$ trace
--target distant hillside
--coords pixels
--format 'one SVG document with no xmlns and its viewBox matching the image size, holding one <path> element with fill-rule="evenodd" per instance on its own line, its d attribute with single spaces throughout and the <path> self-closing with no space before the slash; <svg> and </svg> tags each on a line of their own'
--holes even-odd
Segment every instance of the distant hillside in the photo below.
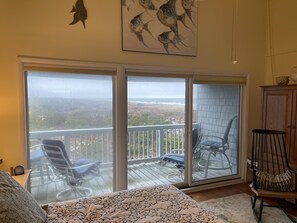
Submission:
<svg viewBox="0 0 297 223">
<path fill-rule="evenodd" d="M 30 98 L 29 111 L 29 125 L 30 131 L 53 130 L 71 129 L 112 127 L 112 105 L 111 101 L 97 100 L 76 99 L 60 98 Z M 179 124 L 184 123 L 184 105 L 180 104 L 168 104 L 131 102 L 128 106 L 128 126 L 136 126 L 160 124 Z"/>
</svg>

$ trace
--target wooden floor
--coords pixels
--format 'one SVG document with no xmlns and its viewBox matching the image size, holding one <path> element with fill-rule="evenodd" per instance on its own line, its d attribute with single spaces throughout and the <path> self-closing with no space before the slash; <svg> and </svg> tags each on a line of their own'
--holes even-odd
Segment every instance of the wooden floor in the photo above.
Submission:
<svg viewBox="0 0 297 223">
<path fill-rule="evenodd" d="M 206 190 L 189 194 L 188 195 L 198 202 L 200 201 L 204 201 L 206 200 L 219 198 L 233 195 L 241 193 L 245 193 L 251 195 L 253 195 L 248 183 L 242 183 L 234 185 L 230 186 L 222 187 L 219 188 Z M 287 201 L 287 209 L 288 213 L 297 217 L 297 207 L 291 203 Z M 274 205 L 278 203 L 278 200 L 268 199 L 264 201 L 270 204 Z"/>
</svg>

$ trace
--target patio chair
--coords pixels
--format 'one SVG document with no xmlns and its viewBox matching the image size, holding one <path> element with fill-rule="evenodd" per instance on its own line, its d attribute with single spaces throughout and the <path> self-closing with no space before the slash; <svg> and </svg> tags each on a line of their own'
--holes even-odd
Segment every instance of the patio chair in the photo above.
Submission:
<svg viewBox="0 0 297 223">
<path fill-rule="evenodd" d="M 207 178 L 208 173 L 208 169 L 214 169 L 219 170 L 230 169 L 232 175 L 232 165 L 229 158 L 226 153 L 226 152 L 229 148 L 229 136 L 230 130 L 235 119 L 237 119 L 237 115 L 235 115 L 229 120 L 224 133 L 223 137 L 221 137 L 213 135 L 203 135 L 203 137 L 201 141 L 198 146 L 199 149 L 201 153 L 201 155 L 199 163 L 199 167 L 203 167 L 205 172 L 203 177 Z M 216 160 L 216 156 L 219 154 L 220 158 Z M 218 165 L 213 165 L 213 163 L 215 163 Z M 207 158 L 205 159 L 206 154 Z"/>
<path fill-rule="evenodd" d="M 176 168 L 180 171 L 180 174 L 181 176 L 184 169 L 184 166 L 185 158 L 184 154 L 170 153 L 168 153 L 166 154 L 160 158 L 160 163 L 164 165 L 167 163 L 174 163 Z M 197 145 L 199 140 L 200 134 L 197 128 L 194 128 L 192 132 L 192 149 L 193 159 L 200 155 L 196 154 L 200 151 L 197 150 Z M 171 177 L 171 175 L 168 175 L 167 178 Z"/>
<path fill-rule="evenodd" d="M 30 167 L 32 170 L 30 174 L 30 176 L 37 176 L 40 178 L 41 182 L 42 185 L 53 182 L 54 181 L 57 179 L 57 176 L 55 175 L 53 170 L 49 163 L 44 155 L 42 148 L 43 145 L 41 144 L 37 144 L 30 147 Z M 47 178 L 44 177 L 47 176 Z"/>
<path fill-rule="evenodd" d="M 273 130 L 255 129 L 252 132 L 252 155 L 250 167 L 252 174 L 252 184 L 250 185 L 251 189 L 254 194 L 251 198 L 252 208 L 258 222 L 262 222 L 262 215 L 263 207 L 278 207 L 283 209 L 283 210 L 292 221 L 292 222 L 296 222 L 286 211 L 286 199 L 295 200 L 296 204 L 297 195 L 295 181 L 295 175 L 297 171 L 292 169 L 289 165 L 288 160 L 285 141 L 285 132 Z M 270 205 L 263 201 L 266 198 L 277 198 L 283 201 L 283 204 L 275 205 Z M 256 203 L 257 199 L 260 199 L 260 210 L 256 212 Z"/>
<path fill-rule="evenodd" d="M 75 198 L 80 197 L 84 197 L 92 195 L 92 190 L 90 188 L 82 187 L 81 185 L 83 182 L 85 176 L 91 173 L 96 173 L 100 174 L 100 170 L 99 168 L 100 162 L 86 159 L 82 159 L 74 161 L 70 161 L 63 142 L 59 140 L 45 139 L 42 142 L 43 146 L 42 147 L 44 154 L 50 162 L 54 170 L 61 174 L 66 180 L 67 185 L 71 188 L 69 188 L 60 192 L 56 195 L 56 200 L 65 200 L 74 193 Z"/>
</svg>

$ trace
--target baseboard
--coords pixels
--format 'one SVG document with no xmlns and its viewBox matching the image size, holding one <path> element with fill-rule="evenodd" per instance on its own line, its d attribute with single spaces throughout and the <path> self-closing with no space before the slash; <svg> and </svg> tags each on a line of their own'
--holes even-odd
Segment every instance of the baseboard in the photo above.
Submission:
<svg viewBox="0 0 297 223">
<path fill-rule="evenodd" d="M 187 188 L 181 189 L 181 191 L 187 194 L 188 194 L 200 191 L 211 189 L 227 186 L 228 186 L 241 183 L 245 183 L 246 182 L 242 179 L 238 178 L 239 179 L 235 179 L 226 181 L 215 182 L 215 183 L 199 185 Z"/>
</svg>

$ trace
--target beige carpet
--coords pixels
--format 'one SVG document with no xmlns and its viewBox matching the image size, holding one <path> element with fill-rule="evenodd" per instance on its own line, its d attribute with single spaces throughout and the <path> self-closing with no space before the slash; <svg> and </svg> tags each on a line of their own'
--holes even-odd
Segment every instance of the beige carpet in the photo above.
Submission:
<svg viewBox="0 0 297 223">
<path fill-rule="evenodd" d="M 212 212 L 219 217 L 226 221 L 226 223 L 256 223 L 253 212 L 251 207 L 250 196 L 246 194 L 242 193 L 243 194 L 239 194 L 221 198 L 208 200 L 209 201 L 200 202 L 203 208 L 208 210 Z M 287 216 L 278 208 L 264 207 L 262 215 L 262 223 L 289 223 L 291 222 Z"/>
</svg>

